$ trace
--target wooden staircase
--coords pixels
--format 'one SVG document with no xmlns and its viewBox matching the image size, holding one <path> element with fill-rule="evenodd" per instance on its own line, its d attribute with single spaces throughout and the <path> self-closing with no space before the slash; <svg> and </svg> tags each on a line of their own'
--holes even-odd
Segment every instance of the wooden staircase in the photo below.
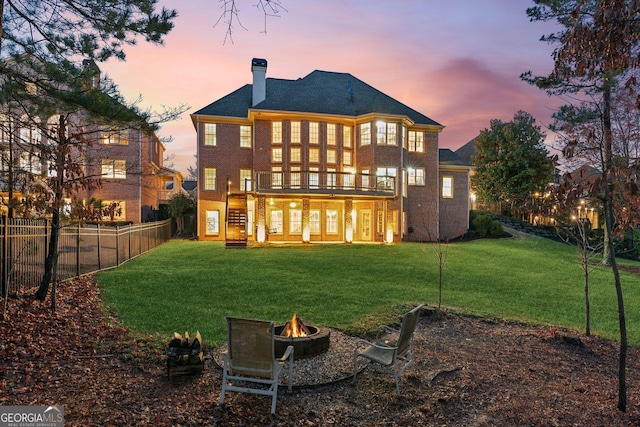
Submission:
<svg viewBox="0 0 640 427">
<path fill-rule="evenodd" d="M 227 194 L 226 213 L 226 231 L 225 248 L 246 248 L 247 244 L 247 199 L 246 194 L 243 193 L 239 194 Z"/>
</svg>

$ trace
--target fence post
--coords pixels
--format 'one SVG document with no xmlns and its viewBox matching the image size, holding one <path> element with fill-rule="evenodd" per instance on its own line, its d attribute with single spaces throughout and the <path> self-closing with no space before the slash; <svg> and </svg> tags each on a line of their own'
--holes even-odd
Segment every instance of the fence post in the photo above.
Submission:
<svg viewBox="0 0 640 427">
<path fill-rule="evenodd" d="M 7 215 L 3 215 L 3 257 L 2 261 L 3 265 L 2 274 L 2 288 L 4 304 L 3 311 L 3 317 L 6 312 L 8 299 L 8 290 L 9 286 L 8 275 L 9 264 L 10 260 L 8 252 L 9 245 L 8 244 L 8 227 L 9 219 Z"/>
<path fill-rule="evenodd" d="M 118 266 L 120 265 L 119 254 L 119 227 L 120 226 L 116 225 L 116 266 Z"/>
<path fill-rule="evenodd" d="M 131 259 L 131 251 L 132 229 L 131 224 L 129 224 L 128 239 L 128 260 Z"/>
<path fill-rule="evenodd" d="M 77 229 L 76 248 L 76 276 L 79 277 L 80 275 L 80 249 L 81 237 L 80 239 L 81 226 L 79 222 L 78 225 Z"/>
<path fill-rule="evenodd" d="M 100 225 L 98 222 L 97 227 L 97 250 L 98 266 L 98 270 L 101 270 L 101 232 Z"/>
</svg>

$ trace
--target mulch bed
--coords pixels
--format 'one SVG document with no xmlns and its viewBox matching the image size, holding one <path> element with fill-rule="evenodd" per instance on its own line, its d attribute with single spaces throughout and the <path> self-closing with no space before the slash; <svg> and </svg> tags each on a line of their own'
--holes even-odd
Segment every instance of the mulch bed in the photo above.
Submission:
<svg viewBox="0 0 640 427">
<path fill-rule="evenodd" d="M 640 426 L 640 352 L 634 348 L 628 352 L 628 408 L 625 414 L 617 409 L 617 388 L 618 344 L 558 329 L 446 314 L 425 316 L 420 321 L 415 337 L 416 371 L 405 375 L 400 380 L 402 395 L 397 395 L 392 377 L 369 370 L 360 373 L 354 385 L 350 378 L 328 384 L 297 388 L 289 395 L 283 387 L 279 396 L 276 416 L 270 416 L 269 398 L 230 392 L 223 406 L 218 406 L 221 372 L 213 360 L 214 349 L 208 349 L 204 374 L 197 376 L 168 379 L 162 346 L 152 339 L 134 340 L 125 329 L 101 310 L 99 289 L 90 278 L 81 278 L 59 285 L 57 310 L 51 313 L 48 301 L 44 303 L 28 298 L 9 299 L 4 319 L 0 323 L 0 405 L 64 405 L 66 426 L 375 426 Z"/>
</svg>

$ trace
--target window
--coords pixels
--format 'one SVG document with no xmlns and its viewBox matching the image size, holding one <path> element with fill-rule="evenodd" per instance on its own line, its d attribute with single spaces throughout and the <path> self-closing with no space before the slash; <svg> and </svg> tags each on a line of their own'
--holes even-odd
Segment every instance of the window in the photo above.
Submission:
<svg viewBox="0 0 640 427">
<path fill-rule="evenodd" d="M 320 210 L 310 210 L 309 213 L 309 223 L 310 233 L 313 234 L 320 234 L 321 230 L 320 229 Z"/>
<path fill-rule="evenodd" d="M 410 131 L 408 133 L 408 150 L 411 152 L 424 152 L 424 132 Z"/>
<path fill-rule="evenodd" d="M 292 121 L 291 124 L 291 133 L 290 137 L 291 143 L 300 143 L 301 141 L 301 125 L 300 121 Z"/>
<path fill-rule="evenodd" d="M 294 162 L 296 163 L 301 162 L 301 150 L 299 147 L 295 147 L 290 149 L 290 162 Z"/>
<path fill-rule="evenodd" d="M 125 130 L 119 129 L 101 129 L 99 132 L 99 143 L 105 145 L 128 145 L 128 137 L 129 132 L 126 128 Z"/>
<path fill-rule="evenodd" d="M 336 162 L 336 150 L 334 149 L 329 149 L 326 151 L 327 159 L 327 163 L 330 164 L 335 164 Z"/>
<path fill-rule="evenodd" d="M 355 186 L 355 175 L 350 173 L 342 175 L 343 179 L 343 185 L 344 189 L 353 189 Z"/>
<path fill-rule="evenodd" d="M 40 159 L 35 155 L 31 153 L 27 152 L 23 152 L 20 156 L 19 163 L 20 170 L 39 175 L 42 173 L 42 165 Z"/>
<path fill-rule="evenodd" d="M 109 179 L 126 179 L 126 161 L 122 160 L 102 159 L 102 177 Z"/>
<path fill-rule="evenodd" d="M 351 147 L 351 128 L 347 126 L 343 126 L 343 146 L 346 147 Z"/>
<path fill-rule="evenodd" d="M 312 163 L 319 163 L 319 149 L 317 148 L 310 148 L 309 151 L 309 162 Z"/>
<path fill-rule="evenodd" d="M 318 144 L 319 142 L 319 124 L 316 122 L 310 122 L 309 125 L 309 143 L 312 144 Z"/>
<path fill-rule="evenodd" d="M 377 215 L 376 228 L 376 232 L 381 235 L 384 231 L 384 213 L 382 210 L 378 210 Z"/>
<path fill-rule="evenodd" d="M 442 197 L 445 198 L 453 198 L 453 177 L 449 176 L 444 176 L 442 179 Z"/>
<path fill-rule="evenodd" d="M 273 149 L 272 147 L 272 162 L 277 163 L 281 163 L 282 161 L 282 148 L 280 147 L 276 148 L 275 146 Z"/>
<path fill-rule="evenodd" d="M 379 121 L 376 123 L 377 131 L 377 144 L 382 145 L 397 145 L 397 125 L 394 123 L 387 123 L 383 121 Z"/>
<path fill-rule="evenodd" d="M 215 191 L 217 186 L 216 168 L 206 167 L 204 169 L 204 191 Z"/>
<path fill-rule="evenodd" d="M 251 126 L 244 125 L 240 125 L 240 147 L 245 148 L 250 148 L 252 147 L 251 134 Z"/>
<path fill-rule="evenodd" d="M 206 123 L 204 125 L 204 145 L 207 146 L 216 146 L 217 144 L 216 134 L 217 130 L 216 128 L 216 124 Z"/>
<path fill-rule="evenodd" d="M 211 211 L 207 210 L 205 215 L 206 217 L 206 229 L 205 234 L 210 235 L 219 233 L 219 211 L 215 210 Z"/>
<path fill-rule="evenodd" d="M 318 168 L 310 168 L 309 177 L 309 188 L 314 189 L 318 189 L 319 185 L 319 175 Z"/>
<path fill-rule="evenodd" d="M 364 123 L 360 125 L 360 145 L 370 145 L 371 143 L 371 124 L 369 123 Z"/>
<path fill-rule="evenodd" d="M 327 145 L 336 145 L 336 124 L 327 124 Z"/>
<path fill-rule="evenodd" d="M 377 189 L 384 189 L 393 190 L 395 187 L 395 178 L 397 177 L 397 173 L 396 168 L 388 167 L 390 168 L 380 167 L 376 169 Z"/>
<path fill-rule="evenodd" d="M 40 130 L 37 125 L 39 123 L 39 119 L 35 118 L 32 122 L 27 115 L 23 115 L 20 120 L 20 131 L 19 129 L 20 142 L 32 144 L 38 144 L 41 139 L 41 134 Z"/>
<path fill-rule="evenodd" d="M 302 210 L 298 209 L 289 209 L 289 232 L 292 234 L 302 234 Z"/>
<path fill-rule="evenodd" d="M 282 210 L 272 210 L 271 212 L 270 233 L 279 234 L 283 233 L 283 214 Z"/>
<path fill-rule="evenodd" d="M 425 172 L 424 168 L 409 168 L 407 172 L 408 174 L 408 185 L 418 185 L 425 186 Z"/>
<path fill-rule="evenodd" d="M 282 122 L 272 122 L 272 144 L 281 144 L 282 142 Z"/>
<path fill-rule="evenodd" d="M 252 170 L 250 169 L 240 169 L 240 187 L 241 191 L 252 191 Z"/>
<path fill-rule="evenodd" d="M 350 151 L 344 151 L 343 154 L 343 165 L 347 166 L 351 166 L 352 164 L 352 152 Z"/>
<path fill-rule="evenodd" d="M 327 187 L 330 188 L 335 188 L 335 187 L 337 183 L 337 177 L 335 168 L 328 168 L 327 171 L 328 171 L 327 176 Z"/>
<path fill-rule="evenodd" d="M 300 168 L 299 166 L 297 167 L 291 167 L 290 178 L 290 184 L 291 188 L 300 188 L 301 184 L 301 175 Z"/>
<path fill-rule="evenodd" d="M 327 210 L 326 213 L 326 230 L 327 234 L 337 234 L 338 232 L 338 211 L 336 210 Z"/>
<path fill-rule="evenodd" d="M 370 181 L 369 176 L 370 172 L 369 169 L 364 169 L 361 171 L 362 179 L 362 187 L 364 190 L 368 190 L 370 186 Z"/>
<path fill-rule="evenodd" d="M 282 188 L 282 180 L 283 176 L 282 171 L 282 167 L 278 166 L 278 167 L 273 166 L 275 167 L 272 167 L 272 188 L 274 189 L 278 189 Z"/>
<path fill-rule="evenodd" d="M 5 114 L 0 113 L 0 143 L 10 142 L 9 141 L 10 139 L 11 121 L 10 117 Z"/>
<path fill-rule="evenodd" d="M 101 203 L 102 219 L 111 220 L 111 221 L 125 219 L 126 217 L 126 201 L 107 200 L 103 200 Z"/>
</svg>

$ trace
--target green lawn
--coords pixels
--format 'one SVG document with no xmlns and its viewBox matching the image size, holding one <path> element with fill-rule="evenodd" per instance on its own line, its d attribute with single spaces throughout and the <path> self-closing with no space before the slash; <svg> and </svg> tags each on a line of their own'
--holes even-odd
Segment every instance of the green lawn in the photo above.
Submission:
<svg viewBox="0 0 640 427">
<path fill-rule="evenodd" d="M 224 316 L 229 315 L 267 319 L 283 324 L 295 311 L 306 323 L 330 326 L 350 331 L 368 331 L 396 319 L 400 312 L 418 302 L 425 302 L 434 307 L 438 300 L 438 266 L 423 250 L 434 251 L 431 244 L 361 245 L 315 245 L 277 246 L 231 250 L 216 242 L 176 241 L 168 243 L 115 269 L 99 273 L 97 277 L 107 303 L 129 327 L 136 331 L 169 337 L 172 332 L 200 331 L 206 344 L 215 346 L 225 342 Z M 575 248 L 544 239 L 524 239 L 479 240 L 449 245 L 443 277 L 443 307 L 451 311 L 537 323 L 558 325 L 584 331 L 584 279 Z M 599 268 L 590 277 L 593 333 L 612 338 L 618 337 L 617 304 L 612 274 L 609 269 Z M 640 277 L 622 272 L 622 277 L 630 345 L 640 344 L 640 298 Z"/>
</svg>

